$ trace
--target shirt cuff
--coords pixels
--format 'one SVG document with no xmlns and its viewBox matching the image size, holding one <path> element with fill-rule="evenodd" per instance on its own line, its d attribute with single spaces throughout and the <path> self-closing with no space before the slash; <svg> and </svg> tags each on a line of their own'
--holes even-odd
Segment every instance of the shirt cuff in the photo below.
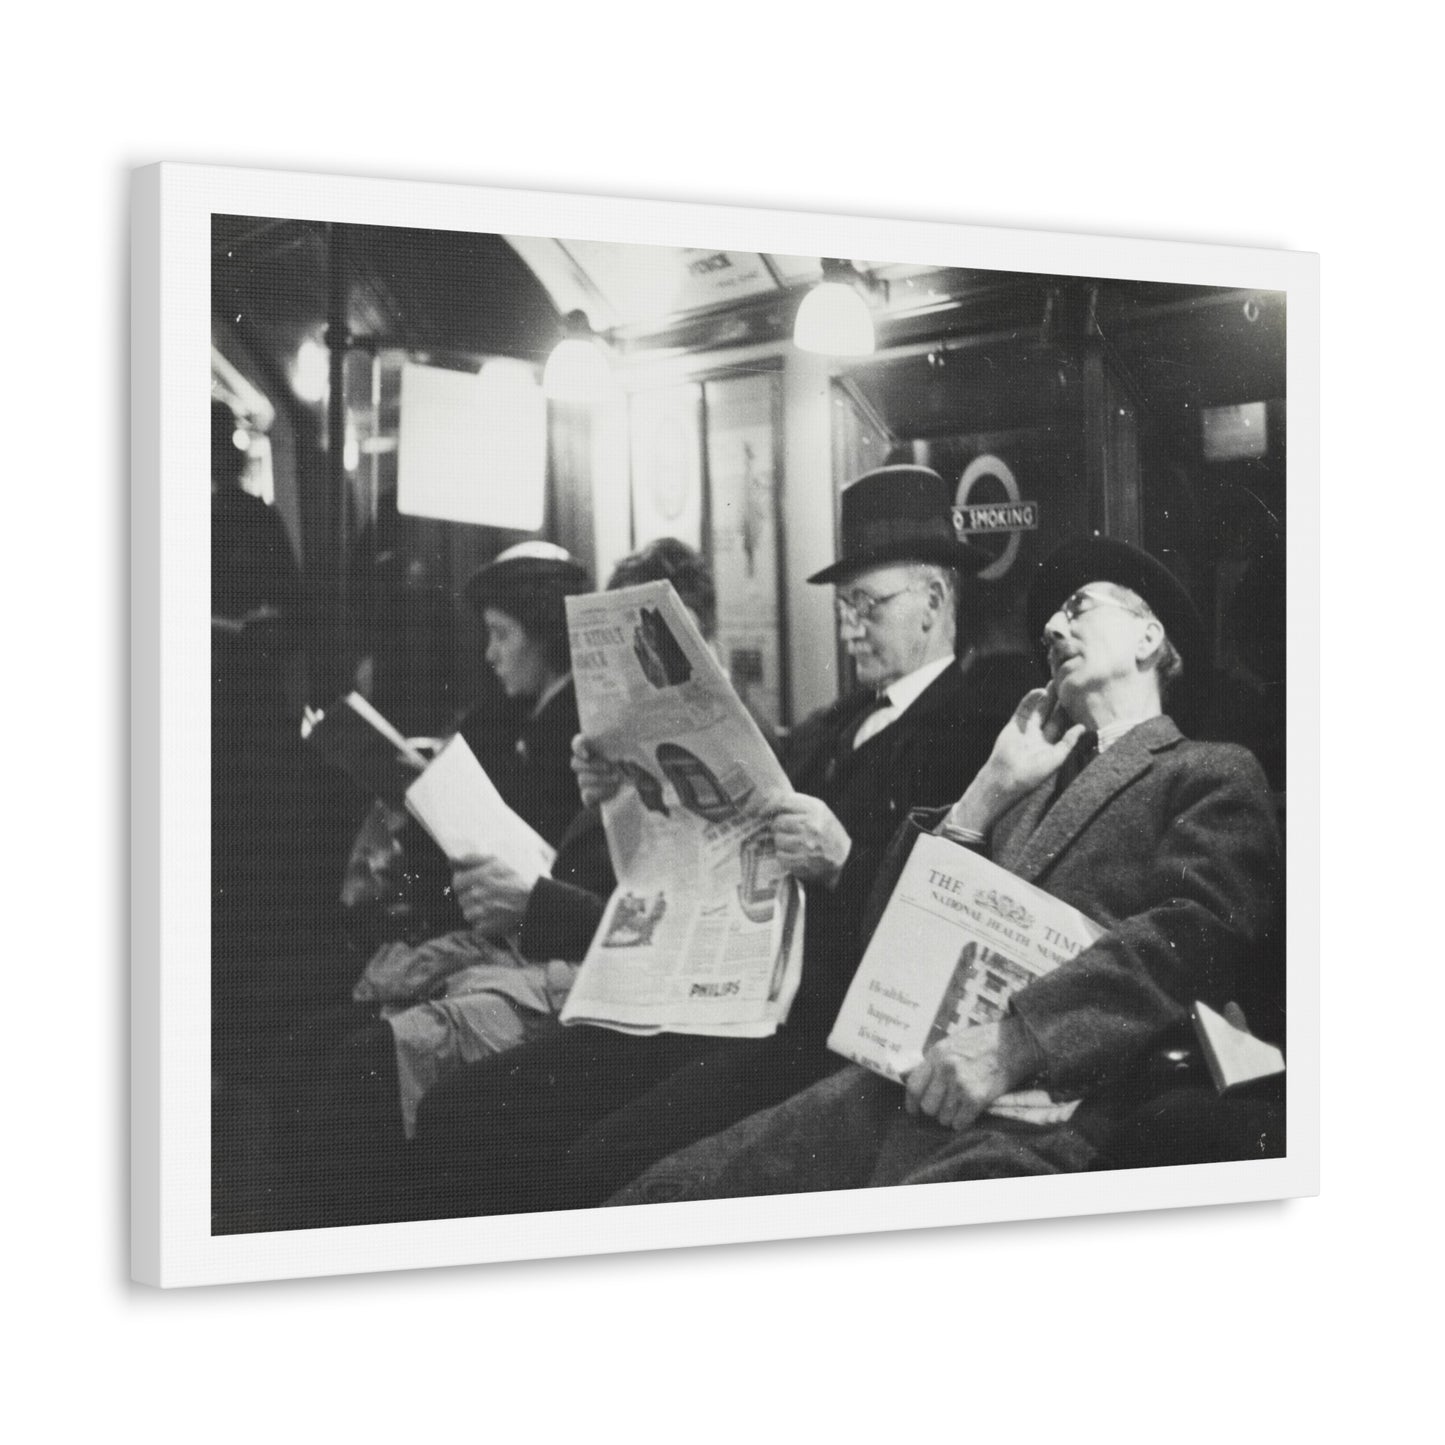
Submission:
<svg viewBox="0 0 1445 1445">
<path fill-rule="evenodd" d="M 937 829 L 938 834 L 963 846 L 975 848 L 983 846 L 986 841 L 985 835 L 978 830 L 959 826 L 953 822 L 951 813 L 945 817 Z"/>
</svg>

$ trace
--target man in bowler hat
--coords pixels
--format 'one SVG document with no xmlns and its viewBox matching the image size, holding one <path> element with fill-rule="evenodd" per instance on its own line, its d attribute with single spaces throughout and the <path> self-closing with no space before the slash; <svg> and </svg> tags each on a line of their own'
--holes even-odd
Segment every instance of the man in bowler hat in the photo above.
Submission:
<svg viewBox="0 0 1445 1445">
<path fill-rule="evenodd" d="M 860 690 L 795 728 L 782 758 L 793 789 L 770 808 L 779 863 L 803 882 L 807 897 L 802 981 L 787 1024 L 771 1039 L 722 1041 L 674 1034 L 641 1039 L 585 1025 L 463 1073 L 423 1102 L 417 1137 L 433 1198 L 419 1203 L 434 1215 L 479 1214 L 595 1205 L 657 1158 L 788 1096 L 830 1071 L 837 1062 L 824 1043 L 861 952 L 857 917 L 891 837 L 912 808 L 951 802 L 982 764 L 1019 691 L 976 682 L 990 671 L 958 637 L 959 591 L 987 559 L 962 540 L 948 486 L 938 474 L 918 466 L 889 466 L 866 473 L 841 494 L 841 556 L 809 582 L 834 586 L 839 635 L 853 662 Z M 576 765 L 584 799 L 599 802 L 623 783 L 615 769 L 579 739 Z"/>
<path fill-rule="evenodd" d="M 1106 931 L 1074 958 L 1015 993 L 999 1022 L 966 1027 L 934 1044 L 901 1086 L 850 1064 L 795 1097 L 660 1163 L 610 1201 L 624 1204 L 1066 1172 L 1087 1168 L 1131 1104 L 1130 1070 L 1203 1000 L 1221 1010 L 1248 977 L 1280 900 L 1281 862 L 1270 793 L 1254 756 L 1234 744 L 1189 742 L 1165 707 L 1191 718 L 1210 670 L 1205 628 L 1182 585 L 1156 560 L 1120 542 L 1090 539 L 1064 546 L 1044 562 L 1030 592 L 1030 617 L 1047 650 L 1053 680 L 1023 697 L 984 765 L 951 808 L 920 809 L 899 832 L 868 911 L 876 919 L 919 831 L 942 832 L 1084 912 Z M 994 1102 L 1024 1087 L 1048 1091 L 1051 1100 L 1022 1119 L 989 1113 Z"/>
</svg>

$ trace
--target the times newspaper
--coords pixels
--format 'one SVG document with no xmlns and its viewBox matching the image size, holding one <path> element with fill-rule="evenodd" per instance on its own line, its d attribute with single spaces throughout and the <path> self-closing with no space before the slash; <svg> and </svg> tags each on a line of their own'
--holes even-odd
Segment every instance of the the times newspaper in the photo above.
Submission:
<svg viewBox="0 0 1445 1445">
<path fill-rule="evenodd" d="M 835 1052 L 888 1078 L 901 1080 L 935 1043 L 963 1028 L 1001 1019 L 1012 994 L 1079 953 L 1104 932 L 1086 916 L 973 851 L 941 836 L 919 833 L 848 992 L 827 1043 Z M 1042 1123 L 1069 1117 L 1078 1101 L 1057 1101 L 1041 1089 L 1005 1095 L 989 1111 Z"/>
</svg>

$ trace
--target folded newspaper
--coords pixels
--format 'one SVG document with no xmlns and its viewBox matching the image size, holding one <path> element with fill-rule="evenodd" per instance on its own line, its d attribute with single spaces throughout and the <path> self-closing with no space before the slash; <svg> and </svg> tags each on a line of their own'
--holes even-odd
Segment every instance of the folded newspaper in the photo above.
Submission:
<svg viewBox="0 0 1445 1445">
<path fill-rule="evenodd" d="M 771 828 L 762 815 L 768 802 L 791 789 L 781 766 L 669 582 L 660 582 L 566 599 L 574 674 L 582 732 L 621 767 L 629 783 L 601 809 L 618 884 L 561 1015 L 564 1024 L 591 1023 L 633 1033 L 671 1032 L 756 1037 L 770 1035 L 785 1018 L 800 978 L 804 901 L 801 889 L 776 863 Z"/>
<path fill-rule="evenodd" d="M 1104 931 L 1083 914 L 967 848 L 939 835 L 919 834 L 853 980 L 827 1043 L 833 1051 L 886 1077 L 900 1081 L 935 1043 L 963 1028 L 1003 1018 L 1010 996 L 1088 947 Z M 989 1113 L 1040 1123 L 1062 1122 L 1077 1108 L 1078 1100 L 1057 1101 L 1044 1090 L 1025 1090 L 997 1099 Z"/>
</svg>

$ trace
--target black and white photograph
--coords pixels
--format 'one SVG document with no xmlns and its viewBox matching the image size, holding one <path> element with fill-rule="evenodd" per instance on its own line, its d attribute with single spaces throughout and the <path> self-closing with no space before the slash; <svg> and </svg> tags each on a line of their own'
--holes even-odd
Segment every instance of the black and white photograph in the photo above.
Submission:
<svg viewBox="0 0 1445 1445">
<path fill-rule="evenodd" d="M 159 330 L 209 354 L 209 515 L 172 491 L 165 442 L 195 437 L 203 397 L 160 386 L 160 512 L 199 523 L 209 540 L 209 729 L 204 733 L 208 891 L 209 983 L 209 1242 L 262 1254 L 282 1235 L 290 1258 L 339 1231 L 469 1222 L 456 1260 L 544 1253 L 588 1210 L 587 1238 L 697 1220 L 686 1205 L 729 1200 L 767 1237 L 770 1207 L 806 1233 L 811 1199 L 883 1190 L 901 1228 L 920 1205 L 961 1219 L 1139 1206 L 1171 1171 L 1191 1169 L 1184 1199 L 1277 1197 L 1314 1188 L 1316 977 L 1289 956 L 1287 690 L 1292 417 L 1313 425 L 1311 394 L 1291 397 L 1291 347 L 1311 347 L 1318 299 L 1312 257 L 1120 246 L 1110 266 L 998 266 L 984 233 L 901 235 L 891 256 L 842 217 L 808 251 L 780 239 L 790 218 L 616 207 L 587 235 L 423 221 L 455 199 L 397 185 L 163 167 L 137 178 L 137 217 L 184 237 L 153 256 Z M 526 215 L 522 195 L 459 192 L 462 215 Z M 489 1243 L 489 1221 L 519 1218 L 548 1232 Z M 201 281 L 210 306 L 207 336 L 179 300 Z M 993 962 L 968 986 L 954 968 L 978 949 Z"/>
<path fill-rule="evenodd" d="M 480 1438 L 771 1441 L 1411 1439 L 1429 1415 L 1433 1149 L 1435 621 L 1440 542 L 1432 50 L 1419 7 L 906 7 L 285 7 L 19 12 L 11 27 L 6 323 L 11 885 L 7 1184 L 13 1435 L 182 1441 Z"/>
</svg>

